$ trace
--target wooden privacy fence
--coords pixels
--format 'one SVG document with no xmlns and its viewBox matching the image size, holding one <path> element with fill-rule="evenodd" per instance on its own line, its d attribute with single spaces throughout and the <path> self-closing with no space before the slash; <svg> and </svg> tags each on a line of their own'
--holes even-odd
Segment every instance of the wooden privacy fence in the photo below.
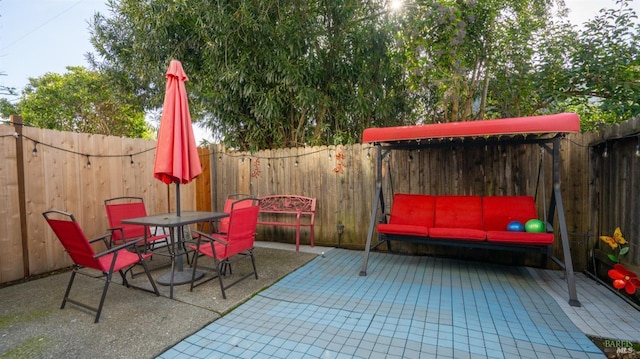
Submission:
<svg viewBox="0 0 640 359">
<path fill-rule="evenodd" d="M 156 141 L 45 130 L 20 126 L 0 125 L 0 149 L 2 156 L 0 163 L 0 263 L 0 283 L 7 282 L 67 267 L 71 264 L 58 241 L 45 223 L 42 212 L 53 208 L 73 213 L 88 236 L 94 236 L 104 233 L 108 227 L 103 201 L 108 198 L 123 196 L 139 196 L 144 198 L 148 213 L 162 213 L 175 209 L 175 188 L 154 179 L 152 175 Z M 195 210 L 195 183 L 181 186 L 182 210 Z"/>
<path fill-rule="evenodd" d="M 375 183 L 374 169 L 374 146 L 356 144 L 347 146 L 328 146 L 266 150 L 253 153 L 227 151 L 221 145 L 212 146 L 210 151 L 211 177 L 211 200 L 215 208 L 222 208 L 227 194 L 242 193 L 258 197 L 275 194 L 293 194 L 317 198 L 315 239 L 317 245 L 362 249 L 366 240 Z M 517 146 L 463 149 L 445 148 L 408 152 L 396 151 L 383 162 L 385 175 L 390 174 L 391 181 L 384 189 L 387 209 L 393 193 L 410 193 L 482 195 L 535 195 L 540 219 L 550 195 L 552 170 L 550 156 L 541 156 L 539 147 L 521 145 Z M 587 250 L 591 248 L 600 230 L 592 209 L 598 206 L 598 200 L 589 184 L 593 182 L 595 176 L 590 165 L 590 144 L 599 139 L 597 134 L 572 134 L 562 141 L 562 189 L 565 212 L 575 270 L 584 270 L 587 260 Z M 258 234 L 260 239 L 293 242 L 294 232 L 285 228 L 261 226 Z M 452 254 L 432 248 L 412 244 L 400 250 L 413 253 Z M 302 244 L 309 235 L 303 232 Z M 561 257 L 561 250 L 558 244 L 555 249 Z M 518 255 L 514 255 L 514 263 L 519 261 Z"/>
<path fill-rule="evenodd" d="M 89 236 L 100 234 L 108 227 L 103 207 L 103 199 L 126 195 L 143 196 L 150 214 L 175 210 L 175 186 L 168 186 L 154 179 L 152 173 L 156 141 L 73 133 L 0 125 L 0 202 L 0 283 L 6 282 L 66 267 L 70 264 L 57 240 L 47 228 L 41 214 L 45 210 L 56 208 L 74 213 Z M 315 229 L 315 244 L 363 250 L 366 240 L 375 183 L 375 149 L 371 145 L 342 145 L 266 150 L 253 153 L 228 151 L 219 144 L 200 150 L 203 174 L 190 184 L 181 186 L 182 209 L 221 210 L 227 195 L 237 193 L 249 194 L 257 197 L 275 194 L 293 194 L 317 198 Z M 640 239 L 640 221 L 638 213 L 639 169 L 640 159 L 634 156 L 632 139 L 622 136 L 615 127 L 602 133 L 572 134 L 562 141 L 562 193 L 575 270 L 583 270 L 587 263 L 587 251 L 597 240 L 598 235 L 624 225 L 625 236 L 635 243 L 632 258 L 638 258 L 637 244 Z M 445 148 L 408 152 L 396 151 L 382 163 L 391 180 L 384 188 L 387 209 L 393 193 L 504 195 L 536 195 L 540 218 L 543 214 L 543 189 L 549 197 L 552 171 L 549 156 L 543 156 L 544 171 L 540 170 L 540 151 L 532 146 L 514 146 L 465 149 Z M 259 226 L 259 239 L 294 243 L 296 233 L 291 228 Z M 442 253 L 433 248 L 414 245 L 397 249 L 412 253 Z M 605 141 L 615 161 L 603 163 L 601 154 Z M 308 229 L 302 229 L 301 243 L 308 243 Z M 638 129 L 638 119 L 626 127 Z M 619 166 L 625 171 L 613 175 Z"/>
</svg>

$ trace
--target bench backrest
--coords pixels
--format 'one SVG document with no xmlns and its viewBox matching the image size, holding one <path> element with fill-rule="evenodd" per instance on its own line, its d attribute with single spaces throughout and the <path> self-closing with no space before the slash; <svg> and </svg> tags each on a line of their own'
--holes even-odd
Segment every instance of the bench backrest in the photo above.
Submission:
<svg viewBox="0 0 640 359">
<path fill-rule="evenodd" d="M 260 211 L 274 213 L 305 213 L 314 214 L 316 209 L 316 198 L 290 195 L 273 195 L 269 196 L 260 197 Z"/>
<path fill-rule="evenodd" d="M 508 224 L 513 221 L 518 221 L 524 225 L 528 220 L 537 218 L 537 214 L 534 199 L 530 196 L 487 196 L 482 198 L 484 229 L 488 231 L 505 231 Z"/>
<path fill-rule="evenodd" d="M 412 194 L 394 194 L 389 221 L 390 224 L 411 225 L 422 225 L 430 228 L 433 227 L 434 221 L 434 213 L 435 197 L 430 195 Z"/>
<path fill-rule="evenodd" d="M 482 206 L 482 200 L 480 196 L 446 196 L 436 196 L 435 203 L 435 212 L 434 227 L 445 228 L 483 229 Z"/>
</svg>

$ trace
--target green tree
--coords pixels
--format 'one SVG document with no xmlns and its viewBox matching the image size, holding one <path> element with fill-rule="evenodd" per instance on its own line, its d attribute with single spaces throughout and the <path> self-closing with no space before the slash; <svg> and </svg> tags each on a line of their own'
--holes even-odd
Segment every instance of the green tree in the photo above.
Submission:
<svg viewBox="0 0 640 359">
<path fill-rule="evenodd" d="M 82 67 L 67 67 L 68 72 L 64 74 L 49 73 L 37 78 L 30 78 L 29 83 L 24 89 L 19 102 L 16 106 L 20 113 L 25 124 L 41 128 L 97 134 L 101 134 L 139 138 L 151 137 L 150 129 L 145 120 L 143 111 L 130 103 L 135 103 L 130 96 L 124 95 L 112 87 L 107 77 L 96 71 L 89 71 Z"/>
<path fill-rule="evenodd" d="M 385 9 L 385 1 L 337 0 L 316 1 L 286 0 L 216 0 L 109 0 L 112 17 L 96 14 L 91 29 L 96 54 L 90 58 L 92 64 L 117 84 L 121 93 L 135 93 L 131 103 L 149 110 L 161 108 L 164 89 L 166 68 L 171 58 L 181 60 L 190 80 L 187 84 L 193 119 L 207 127 L 229 147 L 250 150 L 291 146 L 357 142 L 366 127 L 523 116 L 574 110 L 588 123 L 622 121 L 638 114 L 638 21 L 627 0 L 618 0 L 614 10 L 605 10 L 583 29 L 568 24 L 563 0 L 432 0 L 412 2 L 399 11 Z"/>
<path fill-rule="evenodd" d="M 309 1 L 291 0 L 269 1 L 210 1 L 200 0 L 182 1 L 164 0 L 140 1 L 109 1 L 114 18 L 98 14 L 94 19 L 92 40 L 98 56 L 93 59 L 93 64 L 120 81 L 124 89 L 135 92 L 147 109 L 161 107 L 165 68 L 172 57 L 181 60 L 190 80 L 187 85 L 193 117 L 224 140 L 228 146 L 245 149 L 356 142 L 365 127 L 399 122 L 409 110 L 406 104 L 402 71 L 389 55 L 388 49 L 392 40 L 381 3 L 351 0 Z"/>
<path fill-rule="evenodd" d="M 615 8 L 609 9 L 605 8 L 600 10 L 599 15 L 585 23 L 584 30 L 579 33 L 576 49 L 570 59 L 570 85 L 565 92 L 567 100 L 559 105 L 565 105 L 580 111 L 583 129 L 594 129 L 600 124 L 609 124 L 621 122 L 640 115 L 640 25 L 637 14 L 626 0 L 617 0 Z"/>
<path fill-rule="evenodd" d="M 404 31 L 397 33 L 401 46 L 398 50 L 402 56 L 413 99 L 414 108 L 419 110 L 415 119 L 424 118 L 423 122 L 472 120 L 490 117 L 510 117 L 534 114 L 537 105 L 536 90 L 532 81 L 535 76 L 534 64 L 541 32 L 547 29 L 553 16 L 553 2 L 548 0 L 498 0 L 458 1 L 439 0 L 421 3 L 407 10 L 401 21 Z"/>
<path fill-rule="evenodd" d="M 19 112 L 18 107 L 5 98 L 0 98 L 0 118 L 8 118 L 12 115 L 20 113 Z"/>
</svg>

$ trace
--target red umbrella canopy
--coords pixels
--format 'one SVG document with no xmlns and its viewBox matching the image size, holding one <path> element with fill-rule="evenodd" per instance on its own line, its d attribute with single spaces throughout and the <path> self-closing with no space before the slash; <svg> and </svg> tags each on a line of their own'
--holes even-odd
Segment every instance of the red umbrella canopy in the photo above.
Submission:
<svg viewBox="0 0 640 359">
<path fill-rule="evenodd" d="M 188 183 L 200 174 L 202 170 L 194 137 L 185 84 L 188 79 L 180 62 L 172 59 L 166 74 L 166 90 L 158 138 L 154 168 L 154 177 L 166 183 L 179 183 L 184 184 Z"/>
</svg>

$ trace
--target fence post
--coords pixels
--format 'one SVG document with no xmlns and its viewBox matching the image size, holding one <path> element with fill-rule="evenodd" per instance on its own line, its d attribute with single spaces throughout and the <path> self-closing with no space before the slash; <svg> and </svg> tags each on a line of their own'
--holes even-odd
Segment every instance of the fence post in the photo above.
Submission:
<svg viewBox="0 0 640 359">
<path fill-rule="evenodd" d="M 17 170 L 18 192 L 20 219 L 23 266 L 23 273 L 24 277 L 28 277 L 30 273 L 29 260 L 28 235 L 27 228 L 26 200 L 24 158 L 24 149 L 22 136 L 23 134 L 23 125 L 21 116 L 17 115 L 10 115 L 10 122 L 14 127 L 15 131 L 18 135 L 16 139 L 16 156 Z"/>
</svg>

